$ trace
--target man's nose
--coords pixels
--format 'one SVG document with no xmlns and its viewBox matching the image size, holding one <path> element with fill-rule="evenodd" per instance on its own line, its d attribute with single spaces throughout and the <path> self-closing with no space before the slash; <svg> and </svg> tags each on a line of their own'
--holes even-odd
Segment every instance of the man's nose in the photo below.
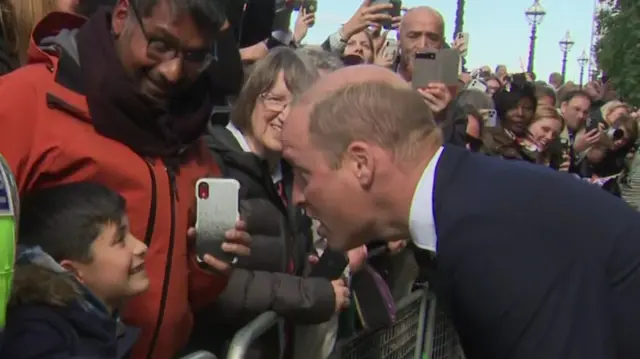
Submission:
<svg viewBox="0 0 640 359">
<path fill-rule="evenodd" d="M 158 70 L 163 76 L 167 82 L 171 84 L 175 84 L 179 82 L 182 77 L 183 68 L 181 59 L 178 57 L 174 58 L 174 59 L 164 62 L 158 66 Z"/>
<path fill-rule="evenodd" d="M 292 191 L 292 201 L 294 205 L 299 207 L 304 208 L 305 199 L 303 194 L 298 185 L 294 185 Z"/>
<path fill-rule="evenodd" d="M 579 121 L 583 121 L 584 120 L 587 118 L 587 113 L 585 112 L 579 112 L 577 116 Z"/>
</svg>

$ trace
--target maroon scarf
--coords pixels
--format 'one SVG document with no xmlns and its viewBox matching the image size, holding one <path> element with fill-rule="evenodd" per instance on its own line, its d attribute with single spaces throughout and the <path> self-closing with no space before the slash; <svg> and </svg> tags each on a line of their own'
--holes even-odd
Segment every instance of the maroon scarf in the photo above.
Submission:
<svg viewBox="0 0 640 359">
<path fill-rule="evenodd" d="M 160 110 L 153 107 L 145 97 L 136 92 L 116 53 L 114 39 L 111 30 L 111 14 L 106 10 L 98 10 L 80 30 L 77 36 L 79 58 L 86 97 L 93 124 L 97 132 L 104 136 L 125 144 L 141 156 L 162 158 L 167 163 L 177 164 L 187 148 L 203 134 L 210 116 L 213 104 L 212 86 L 207 70 L 189 91 L 171 99 L 167 110 Z"/>
</svg>

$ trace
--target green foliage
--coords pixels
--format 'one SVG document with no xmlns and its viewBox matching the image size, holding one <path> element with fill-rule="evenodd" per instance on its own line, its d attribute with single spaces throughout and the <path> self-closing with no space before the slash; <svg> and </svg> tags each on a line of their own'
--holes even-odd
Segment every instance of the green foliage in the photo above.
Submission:
<svg viewBox="0 0 640 359">
<path fill-rule="evenodd" d="M 626 101 L 640 107 L 640 1 L 634 0 L 619 0 L 616 5 L 611 9 L 603 11 L 599 14 L 598 24 L 601 28 L 603 36 L 596 46 L 597 52 L 597 59 L 599 67 L 608 77 L 620 96 Z"/>
</svg>

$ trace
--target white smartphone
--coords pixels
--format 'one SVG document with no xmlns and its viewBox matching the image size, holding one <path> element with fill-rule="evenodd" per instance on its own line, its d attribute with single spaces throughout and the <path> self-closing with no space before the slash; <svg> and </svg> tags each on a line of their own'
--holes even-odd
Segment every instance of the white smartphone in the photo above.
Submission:
<svg viewBox="0 0 640 359">
<path fill-rule="evenodd" d="M 485 93 L 487 92 L 487 85 L 482 82 L 482 81 L 478 79 L 474 79 L 468 84 L 467 88 L 470 89 L 474 89 L 482 92 Z"/>
<path fill-rule="evenodd" d="M 495 109 L 491 109 L 489 110 L 488 110 L 485 122 L 485 126 L 490 127 L 496 127 L 497 125 L 497 112 Z"/>
<path fill-rule="evenodd" d="M 394 59 L 397 57 L 398 53 L 398 45 L 396 40 L 391 39 L 387 39 L 386 41 L 384 50 L 383 55 L 386 58 Z"/>
<path fill-rule="evenodd" d="M 217 258 L 233 264 L 237 263 L 237 257 L 222 250 L 221 246 L 225 239 L 225 232 L 234 228 L 239 218 L 239 196 L 240 184 L 236 179 L 222 178 L 205 178 L 197 180 L 195 190 L 197 211 L 196 212 L 196 231 L 197 235 L 196 244 L 196 249 L 198 258 L 202 258 L 205 254 L 209 254 Z"/>
</svg>

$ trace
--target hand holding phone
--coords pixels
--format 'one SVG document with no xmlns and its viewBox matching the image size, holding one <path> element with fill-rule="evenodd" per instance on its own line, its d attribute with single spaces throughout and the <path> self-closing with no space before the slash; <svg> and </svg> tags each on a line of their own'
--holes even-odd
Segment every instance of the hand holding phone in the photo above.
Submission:
<svg viewBox="0 0 640 359">
<path fill-rule="evenodd" d="M 343 279 L 338 279 L 331 282 L 334 291 L 335 297 L 335 307 L 334 311 L 336 314 L 341 312 L 344 309 L 349 306 L 350 300 L 350 293 L 349 289 Z"/>
<path fill-rule="evenodd" d="M 427 49 L 422 51 L 417 52 L 415 56 L 412 77 L 412 85 L 414 89 L 424 88 L 428 87 L 430 83 L 442 83 L 451 86 L 457 86 L 459 79 L 459 71 L 460 57 L 456 50 L 452 49 L 447 49 L 435 50 Z"/>
</svg>

